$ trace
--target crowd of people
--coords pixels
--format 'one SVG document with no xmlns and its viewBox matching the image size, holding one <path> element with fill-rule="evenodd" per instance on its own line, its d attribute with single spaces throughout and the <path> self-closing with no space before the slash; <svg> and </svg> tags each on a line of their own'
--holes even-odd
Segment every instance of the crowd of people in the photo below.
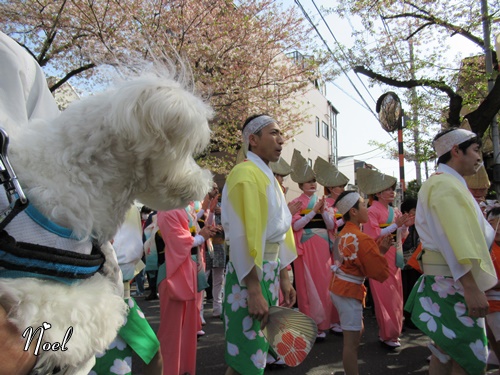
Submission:
<svg viewBox="0 0 500 375">
<path fill-rule="evenodd" d="M 195 374 L 197 337 L 203 334 L 203 293 L 206 288 L 213 297 L 213 315 L 224 321 L 226 374 L 262 374 L 268 364 L 284 364 L 261 333 L 268 320 L 269 306 L 278 305 L 296 309 L 313 319 L 317 326 L 317 341 L 324 340 L 327 332 L 343 335 L 343 362 L 346 375 L 358 374 L 358 351 L 363 331 L 363 312 L 368 294 L 376 316 L 380 343 L 389 350 L 398 349 L 404 326 L 423 331 L 430 339 L 430 374 L 483 374 L 486 368 L 488 348 L 497 354 L 500 336 L 497 280 L 500 210 L 495 202 L 485 200 L 487 188 L 480 152 L 481 140 L 468 130 L 452 128 L 437 135 L 433 144 L 439 157 L 437 172 L 423 184 L 418 200 L 409 198 L 402 202 L 400 210 L 395 205 L 396 178 L 365 168 L 357 170 L 357 190 L 344 190 L 349 180 L 334 166 L 319 157 L 311 167 L 296 149 L 289 165 L 280 157 L 283 139 L 278 123 L 267 114 L 248 118 L 243 127 L 243 156 L 227 177 L 224 187 L 215 186 L 202 202 L 194 202 L 184 209 L 157 213 L 145 231 L 148 256 L 157 259 L 160 252 L 164 252 L 164 262 L 159 261 L 158 275 L 149 279 L 156 280 L 160 300 L 161 320 L 158 336 L 165 374 Z M 288 175 L 303 193 L 287 203 L 285 182 Z M 160 249 L 149 251 L 155 231 L 164 239 Z M 212 279 L 210 288 L 206 282 L 211 271 Z M 318 183 L 324 187 L 324 193 L 320 194 Z"/>
</svg>

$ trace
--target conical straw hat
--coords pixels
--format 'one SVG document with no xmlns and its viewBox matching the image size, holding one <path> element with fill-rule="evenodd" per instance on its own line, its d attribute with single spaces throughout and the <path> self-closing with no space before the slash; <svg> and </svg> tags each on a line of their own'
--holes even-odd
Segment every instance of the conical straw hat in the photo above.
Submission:
<svg viewBox="0 0 500 375">
<path fill-rule="evenodd" d="M 269 319 L 267 324 L 263 331 L 263 333 L 269 343 L 271 349 L 278 358 L 283 360 L 286 365 L 293 367 L 297 366 L 305 359 L 312 348 L 316 339 L 318 329 L 316 323 L 308 316 L 298 311 L 292 309 L 276 306 L 269 306 Z"/>
<path fill-rule="evenodd" d="M 291 175 L 291 179 L 298 184 L 308 182 L 316 178 L 312 168 L 298 150 L 294 149 L 294 152 L 292 157 L 291 166 L 292 170 Z"/>
<path fill-rule="evenodd" d="M 464 178 L 467 184 L 468 188 L 473 189 L 488 189 L 490 186 L 490 182 L 485 168 L 483 164 L 478 171 L 473 175 L 469 176 L 465 176 Z"/>
<path fill-rule="evenodd" d="M 336 168 L 333 164 L 329 163 L 321 157 L 317 157 L 313 169 L 316 176 L 318 182 L 325 187 L 334 187 L 346 185 L 350 180 Z"/>
<path fill-rule="evenodd" d="M 365 168 L 359 168 L 356 170 L 357 180 L 357 184 L 360 190 L 364 193 L 368 195 L 375 194 L 385 190 L 396 184 L 397 180 L 396 178 L 379 172 L 371 169 Z"/>
<path fill-rule="evenodd" d="M 279 175 L 284 176 L 288 176 L 291 172 L 292 170 L 290 165 L 289 165 L 281 156 L 277 162 L 271 162 L 270 161 L 269 166 L 273 173 Z"/>
</svg>

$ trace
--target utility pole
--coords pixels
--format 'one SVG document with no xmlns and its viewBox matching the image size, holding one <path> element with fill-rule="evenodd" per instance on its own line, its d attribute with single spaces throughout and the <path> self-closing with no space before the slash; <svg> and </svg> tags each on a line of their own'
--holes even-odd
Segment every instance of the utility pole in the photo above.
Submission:
<svg viewBox="0 0 500 375">
<path fill-rule="evenodd" d="M 421 164 L 419 160 L 420 156 L 420 139 L 419 132 L 418 113 L 418 109 L 416 104 L 417 96 L 417 91 L 415 87 L 410 89 L 410 93 L 412 101 L 411 109 L 412 115 L 413 131 L 413 135 L 415 162 L 416 178 L 418 186 L 422 186 L 422 181 Z M 415 80 L 416 79 L 415 68 L 414 56 L 413 39 L 409 39 L 409 48 L 410 68 L 411 78 Z"/>
<path fill-rule="evenodd" d="M 484 47 L 486 72 L 488 77 L 488 92 L 490 92 L 494 85 L 493 72 L 493 65 L 491 49 L 491 27 L 487 0 L 481 0 L 481 7 L 483 31 Z M 498 124 L 495 117 L 491 124 L 491 129 L 493 148 L 494 159 L 493 164 L 493 184 L 498 199 L 500 195 L 500 165 L 499 161 L 500 149 Z"/>
</svg>

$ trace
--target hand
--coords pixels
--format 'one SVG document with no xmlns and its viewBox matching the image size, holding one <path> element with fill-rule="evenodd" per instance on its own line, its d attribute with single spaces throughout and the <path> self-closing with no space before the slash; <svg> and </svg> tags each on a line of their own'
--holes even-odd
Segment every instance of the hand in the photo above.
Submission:
<svg viewBox="0 0 500 375">
<path fill-rule="evenodd" d="M 323 196 L 322 198 L 319 199 L 314 206 L 313 209 L 316 213 L 322 213 L 322 212 L 324 209 L 324 204 L 325 200 Z"/>
<path fill-rule="evenodd" d="M 399 228 L 405 224 L 408 219 L 410 215 L 406 213 L 406 214 L 401 215 L 400 217 L 395 220 L 395 224 L 396 223 L 398 228 Z"/>
<path fill-rule="evenodd" d="M 468 310 L 468 315 L 473 318 L 485 317 L 489 311 L 489 304 L 487 299 L 485 293 L 480 290 L 477 285 L 470 271 L 459 279 L 463 287 L 464 291 L 464 297 L 466 306 Z"/>
<path fill-rule="evenodd" d="M 260 282 L 258 278 L 257 272 L 254 266 L 251 271 L 243 279 L 247 287 L 248 296 L 247 301 L 248 311 L 251 318 L 257 320 L 261 322 L 261 330 L 266 326 L 268 322 L 269 312 L 269 306 L 267 301 L 263 296 L 261 287 Z"/>
<path fill-rule="evenodd" d="M 387 234 L 389 235 L 382 236 L 376 239 L 376 242 L 379 248 L 380 253 L 383 255 L 389 250 L 392 245 L 393 247 L 393 238 L 391 234 Z"/>
<path fill-rule="evenodd" d="M 289 308 L 293 307 L 296 301 L 296 292 L 291 283 L 288 276 L 288 271 L 286 267 L 280 271 L 280 287 L 283 295 L 284 301 L 282 306 Z"/>
<path fill-rule="evenodd" d="M 293 217 L 296 213 L 300 211 L 302 204 L 300 201 L 296 201 L 294 202 L 290 202 L 288 205 L 288 207 Z"/>
<path fill-rule="evenodd" d="M 217 232 L 217 227 L 216 227 L 212 225 L 205 225 L 200 231 L 198 234 L 202 236 L 206 240 L 215 236 Z"/>
<path fill-rule="evenodd" d="M 221 207 L 216 205 L 215 209 L 214 210 L 215 215 L 221 215 Z"/>
<path fill-rule="evenodd" d="M 214 212 L 216 205 L 217 207 L 218 199 L 218 194 L 214 194 L 216 195 L 212 198 L 211 199 L 210 203 L 209 208 L 211 212 Z"/>
<path fill-rule="evenodd" d="M 405 226 L 409 227 L 415 224 L 415 215 L 411 215 L 409 214 L 407 219 L 404 224 Z"/>
</svg>

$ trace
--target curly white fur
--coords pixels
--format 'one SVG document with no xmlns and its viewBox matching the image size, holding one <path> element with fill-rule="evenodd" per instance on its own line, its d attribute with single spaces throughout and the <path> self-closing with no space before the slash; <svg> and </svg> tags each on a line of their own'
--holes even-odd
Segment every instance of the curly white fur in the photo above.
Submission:
<svg viewBox="0 0 500 375">
<path fill-rule="evenodd" d="M 102 245 L 111 239 L 122 221 L 133 200 L 137 199 L 153 209 L 167 210 L 187 205 L 189 201 L 202 198 L 212 186 L 210 172 L 201 169 L 194 161 L 193 155 L 207 147 L 210 133 L 208 121 L 212 115 L 211 108 L 172 77 L 149 76 L 136 79 L 105 93 L 87 98 L 72 105 L 53 121 L 36 120 L 28 125 L 5 130 L 11 135 L 10 158 L 25 191 L 32 204 L 47 217 L 58 224 L 71 229 L 83 240 L 92 238 Z M 12 280 L 0 279 L 0 303 L 9 311 L 9 318 L 22 331 L 29 326 L 36 328 L 49 319 L 53 327 L 46 332 L 46 341 L 60 341 L 70 325 L 75 330 L 68 346 L 73 349 L 66 352 L 49 352 L 41 361 L 49 361 L 51 365 L 74 366 L 107 347 L 122 324 L 126 308 L 112 282 L 101 274 L 97 274 L 90 279 L 70 286 L 51 281 L 42 281 L 25 278 Z M 107 264 L 105 270 L 113 268 Z"/>
</svg>

